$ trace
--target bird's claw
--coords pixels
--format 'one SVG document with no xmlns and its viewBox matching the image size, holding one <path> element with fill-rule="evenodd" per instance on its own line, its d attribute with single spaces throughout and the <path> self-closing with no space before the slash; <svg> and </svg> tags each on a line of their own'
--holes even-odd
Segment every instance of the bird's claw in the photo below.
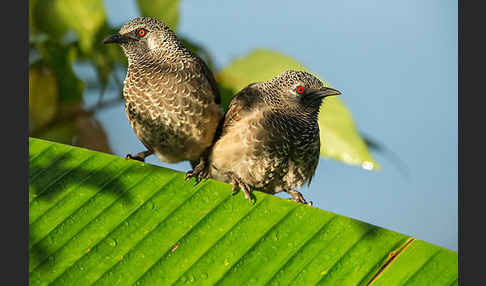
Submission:
<svg viewBox="0 0 486 286">
<path fill-rule="evenodd" d="M 233 176 L 232 179 L 232 195 L 233 195 L 237 194 L 238 190 L 238 188 L 242 191 L 246 199 L 252 204 L 254 203 L 253 195 L 249 186 L 237 178 Z"/>
<path fill-rule="evenodd" d="M 203 179 L 207 179 L 208 177 L 207 173 L 203 173 L 203 174 L 198 173 L 193 170 L 189 170 L 191 171 L 186 172 L 184 179 L 186 182 L 190 180 L 190 179 L 194 177 L 196 181 L 196 184 L 200 182 Z"/>
<path fill-rule="evenodd" d="M 130 154 L 127 154 L 125 158 L 128 159 L 136 160 L 142 162 L 144 162 L 144 158 L 140 156 L 136 155 L 134 156 Z"/>
<path fill-rule="evenodd" d="M 194 169 L 187 172 L 186 173 L 184 179 L 185 181 L 189 181 L 191 178 L 195 177 L 196 181 L 196 184 L 200 182 L 203 179 L 207 179 L 209 175 L 209 172 L 206 164 L 204 161 L 200 161 L 200 162 Z"/>
<path fill-rule="evenodd" d="M 145 162 L 145 158 L 153 154 L 153 151 L 149 150 L 145 150 L 147 151 L 140 152 L 138 153 L 134 156 L 130 154 L 128 154 L 126 155 L 126 159 L 131 159 L 136 160 L 141 162 Z"/>
<path fill-rule="evenodd" d="M 296 201 L 295 202 L 303 204 L 310 206 L 314 205 L 312 201 L 307 202 L 301 193 L 295 190 L 291 190 L 286 192 L 293 197 L 288 200 Z"/>
<path fill-rule="evenodd" d="M 238 192 L 238 186 L 236 184 L 232 184 L 232 196 L 236 195 Z"/>
<path fill-rule="evenodd" d="M 310 206 L 313 206 L 313 202 L 311 201 L 308 202 L 304 200 L 303 201 L 299 200 L 296 200 L 292 198 L 288 200 L 296 201 L 295 202 Z"/>
<path fill-rule="evenodd" d="M 186 173 L 184 177 L 184 179 L 186 182 L 189 181 L 192 177 L 196 177 L 196 182 L 198 181 L 199 177 L 195 176 L 194 172 L 192 171 L 194 170 L 191 170 L 187 172 Z"/>
</svg>

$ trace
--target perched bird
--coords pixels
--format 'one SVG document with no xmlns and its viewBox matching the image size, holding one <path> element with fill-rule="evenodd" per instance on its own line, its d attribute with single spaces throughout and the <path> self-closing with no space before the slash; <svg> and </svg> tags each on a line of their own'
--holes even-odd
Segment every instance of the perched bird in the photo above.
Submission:
<svg viewBox="0 0 486 286">
<path fill-rule="evenodd" d="M 317 167 L 320 154 L 320 144 L 318 116 L 323 98 L 334 95 L 339 95 L 340 91 L 324 86 L 319 79 L 307 72 L 290 70 L 283 73 L 269 81 L 250 84 L 239 92 L 232 100 L 217 132 L 215 142 L 210 151 L 209 164 L 206 169 L 198 174 L 203 177 L 208 177 L 233 184 L 233 193 L 236 193 L 238 187 L 243 191 L 246 198 L 251 201 L 251 190 L 256 189 L 272 194 L 278 193 L 283 191 L 288 193 L 294 201 L 310 205 L 295 188 L 311 181 Z"/>
<path fill-rule="evenodd" d="M 147 156 L 155 153 L 161 161 L 172 163 L 189 160 L 194 167 L 201 157 L 207 154 L 208 147 L 212 144 L 215 132 L 223 115 L 220 105 L 220 96 L 217 85 L 212 73 L 202 59 L 185 47 L 181 41 L 169 27 L 160 21 L 149 17 L 138 17 L 124 24 L 118 33 L 110 36 L 103 40 L 105 44 L 116 43 L 120 45 L 128 59 L 128 68 L 126 77 L 124 82 L 123 93 L 125 101 L 125 110 L 130 123 L 137 137 L 148 149 L 133 156 L 128 153 L 127 158 L 144 161 Z"/>
</svg>

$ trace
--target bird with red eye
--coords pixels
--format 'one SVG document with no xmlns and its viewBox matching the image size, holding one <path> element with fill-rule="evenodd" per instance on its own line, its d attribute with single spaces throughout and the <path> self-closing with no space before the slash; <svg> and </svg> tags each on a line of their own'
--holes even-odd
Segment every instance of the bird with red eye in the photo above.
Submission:
<svg viewBox="0 0 486 286">
<path fill-rule="evenodd" d="M 305 90 L 303 86 L 299 86 L 296 88 L 296 92 L 299 94 L 303 94 Z"/>
<path fill-rule="evenodd" d="M 145 36 L 147 32 L 146 29 L 142 28 L 141 28 L 137 30 L 137 33 L 138 37 L 142 38 L 143 37 Z"/>
</svg>

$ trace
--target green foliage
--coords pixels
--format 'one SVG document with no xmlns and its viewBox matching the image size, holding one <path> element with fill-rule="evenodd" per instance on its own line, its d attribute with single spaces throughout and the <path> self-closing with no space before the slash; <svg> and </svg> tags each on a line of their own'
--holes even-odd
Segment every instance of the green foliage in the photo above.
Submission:
<svg viewBox="0 0 486 286">
<path fill-rule="evenodd" d="M 36 129 L 47 124 L 55 117 L 58 106 L 57 105 L 59 93 L 57 89 L 57 82 L 52 72 L 46 68 L 33 68 L 29 70 L 29 90 L 32 90 L 29 93 L 29 129 L 31 130 Z"/>
<path fill-rule="evenodd" d="M 76 76 L 73 70 L 73 65 L 77 55 L 78 51 L 74 45 L 69 45 L 65 46 L 53 41 L 49 41 L 38 48 L 43 58 L 41 62 L 34 65 L 32 67 L 41 66 L 48 67 L 52 69 L 57 80 L 59 92 L 59 99 L 61 103 L 70 104 L 77 104 L 81 103 L 85 83 Z"/>
<path fill-rule="evenodd" d="M 373 169 L 378 168 L 378 164 L 374 160 L 370 154 L 365 143 L 357 131 L 354 124 L 351 114 L 341 101 L 339 97 L 329 97 L 324 100 L 319 117 L 321 144 L 321 154 L 325 157 L 333 158 L 348 164 L 356 165 L 360 165 L 367 169 Z M 219 74 L 219 81 L 226 87 L 232 87 L 229 93 L 228 88 L 223 91 L 223 103 L 225 108 L 235 93 L 250 83 L 269 80 L 284 71 L 289 69 L 310 71 L 305 68 L 302 64 L 287 56 L 271 50 L 258 49 L 245 56 L 235 60 Z M 324 80 L 322 81 L 328 86 Z"/>
<path fill-rule="evenodd" d="M 86 120 L 82 105 L 83 94 L 86 84 L 74 74 L 73 66 L 80 61 L 88 62 L 97 70 L 99 83 L 102 90 L 106 85 L 117 61 L 122 63 L 119 49 L 104 46 L 101 41 L 111 29 L 107 24 L 102 0 L 75 1 L 55 0 L 36 0 L 29 2 L 29 36 L 31 60 L 30 74 L 34 75 L 41 71 L 47 71 L 55 77 L 49 81 L 56 84 L 57 96 L 55 97 L 44 91 L 44 86 L 48 83 L 42 83 L 37 80 L 33 81 L 29 89 L 29 107 L 30 133 L 40 137 L 71 144 L 75 144 L 97 150 L 110 152 L 106 137 L 96 120 Z M 84 131 L 91 130 L 91 134 Z M 70 116 L 75 114 L 79 116 Z"/>
<path fill-rule="evenodd" d="M 104 8 L 102 0 L 85 0 L 81 1 L 61 0 L 38 0 L 30 5 L 35 5 L 34 10 L 34 18 L 37 29 L 48 34 L 52 37 L 61 39 L 67 31 L 74 31 L 79 39 L 80 47 L 83 52 L 91 52 L 93 43 L 94 37 L 98 30 L 102 27 L 106 20 Z"/>
<path fill-rule="evenodd" d="M 103 44 L 103 41 L 107 36 L 118 32 L 118 29 L 110 27 L 105 23 L 99 30 L 95 36 L 95 40 L 93 46 L 96 52 L 89 55 L 85 60 L 91 61 L 97 72 L 98 77 L 102 90 L 107 86 L 108 80 L 114 69 L 117 64 L 120 64 L 124 66 L 128 66 L 128 60 L 124 55 L 121 49 L 115 45 L 107 45 Z"/>
<path fill-rule="evenodd" d="M 368 285 L 373 281 L 373 285 L 451 285 L 458 278 L 457 253 L 408 236 L 322 210 L 255 191 L 256 205 L 250 205 L 241 192 L 232 197 L 230 185 L 212 180 L 204 181 L 195 186 L 184 181 L 184 173 L 106 154 L 37 139 L 29 138 L 29 285 L 178 285 L 189 283 L 196 285 Z"/>
<path fill-rule="evenodd" d="M 172 30 L 176 31 L 177 29 L 179 18 L 179 0 L 137 0 L 138 6 L 140 10 L 142 15 L 158 19 L 165 22 Z"/>
</svg>

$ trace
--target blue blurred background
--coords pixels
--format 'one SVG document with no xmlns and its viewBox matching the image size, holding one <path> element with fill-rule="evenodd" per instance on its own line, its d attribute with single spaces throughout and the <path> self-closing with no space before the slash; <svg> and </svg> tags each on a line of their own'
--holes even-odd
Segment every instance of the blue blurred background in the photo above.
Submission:
<svg viewBox="0 0 486 286">
<path fill-rule="evenodd" d="M 374 152 L 374 156 L 381 166 L 379 171 L 369 171 L 322 158 L 310 187 L 302 188 L 305 197 L 313 202 L 316 207 L 361 220 L 421 239 L 454 250 L 458 249 L 457 116 L 457 2 L 449 0 L 420 1 L 416 0 L 388 1 L 383 0 L 301 1 L 187 1 L 182 1 L 178 33 L 187 37 L 209 50 L 217 67 L 221 68 L 227 65 L 236 57 L 243 56 L 255 48 L 267 48 L 281 52 L 299 61 L 326 80 L 330 85 L 342 91 L 341 99 L 351 111 L 358 129 L 394 152 Z M 122 104 L 98 112 L 96 116 L 105 128 L 113 153 L 122 156 L 144 150 L 128 124 Z M 140 14 L 134 1 L 105 0 L 109 24 L 119 26 Z M 189 163 L 171 164 L 161 163 L 155 156 L 151 156 L 148 163 L 184 171 L 190 168 Z M 85 105 L 95 102 L 99 95 L 86 92 Z M 106 98 L 116 96 L 116 91 L 112 89 Z M 79 68 L 78 72 L 88 74 L 89 70 Z M 126 72 L 120 72 L 120 77 L 124 78 Z"/>
</svg>

